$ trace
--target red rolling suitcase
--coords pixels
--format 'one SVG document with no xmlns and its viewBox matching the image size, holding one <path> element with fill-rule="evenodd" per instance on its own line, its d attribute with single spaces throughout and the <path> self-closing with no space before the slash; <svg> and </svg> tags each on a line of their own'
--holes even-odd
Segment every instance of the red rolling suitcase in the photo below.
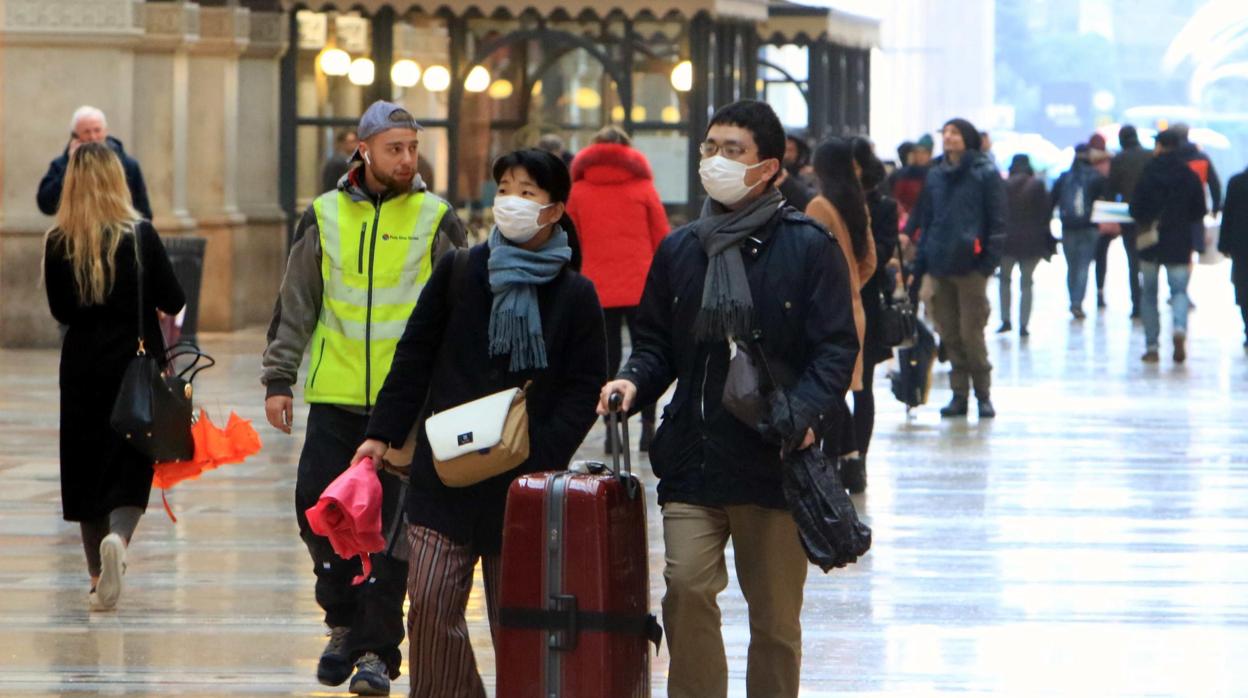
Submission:
<svg viewBox="0 0 1248 698">
<path fill-rule="evenodd" d="M 649 611 L 648 549 L 646 539 L 644 488 L 631 473 L 626 422 L 616 410 L 607 419 L 613 442 L 614 474 L 602 463 L 587 464 L 588 472 L 545 472 L 521 477 L 512 484 L 507 499 L 502 557 L 497 665 L 497 698 L 645 698 L 651 695 L 649 642 L 659 645 L 662 631 Z"/>
</svg>

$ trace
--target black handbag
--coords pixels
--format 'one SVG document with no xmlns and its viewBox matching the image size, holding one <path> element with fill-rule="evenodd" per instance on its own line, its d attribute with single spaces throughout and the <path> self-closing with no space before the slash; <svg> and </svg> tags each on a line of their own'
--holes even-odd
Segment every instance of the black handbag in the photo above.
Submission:
<svg viewBox="0 0 1248 698">
<path fill-rule="evenodd" d="M 914 306 L 911 299 L 903 271 L 901 293 L 891 299 L 884 291 L 882 283 L 878 294 L 879 310 L 878 336 L 882 345 L 889 348 L 907 348 L 913 345 L 917 331 L 917 318 Z"/>
<path fill-rule="evenodd" d="M 195 454 L 191 432 L 192 420 L 192 382 L 198 372 L 215 364 L 213 360 L 189 342 L 176 344 L 165 353 L 165 364 L 172 367 L 176 359 L 192 355 L 195 359 L 177 374 L 166 374 L 157 358 L 146 351 L 144 335 L 143 272 L 138 268 L 138 343 L 136 355 L 127 366 L 110 415 L 110 426 L 138 451 L 158 462 L 189 460 Z M 140 253 L 136 237 L 136 262 Z M 204 358 L 210 363 L 198 366 Z"/>
</svg>

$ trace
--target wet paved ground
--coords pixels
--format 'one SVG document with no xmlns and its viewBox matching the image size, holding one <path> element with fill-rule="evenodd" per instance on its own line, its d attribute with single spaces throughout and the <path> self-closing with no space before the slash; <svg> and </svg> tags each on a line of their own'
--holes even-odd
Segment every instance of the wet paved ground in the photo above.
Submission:
<svg viewBox="0 0 1248 698">
<path fill-rule="evenodd" d="M 1076 325 L 1067 317 L 1061 264 L 1042 265 L 1036 282 L 1042 291 L 1027 344 L 1015 336 L 989 338 L 996 369 L 996 422 L 940 421 L 935 409 L 948 397 L 941 369 L 931 403 L 908 419 L 881 377 L 878 383 L 879 420 L 870 461 L 870 488 L 857 502 L 875 532 L 875 547 L 859 565 L 825 576 L 813 570 L 807 587 L 803 696 L 968 693 L 998 695 L 1245 695 L 1248 687 L 1248 434 L 1242 429 L 1248 364 L 1224 266 L 1196 270 L 1189 363 L 1176 368 L 1165 355 L 1159 367 L 1141 366 L 1142 335 L 1130 322 L 1120 274 L 1110 275 L 1111 307 Z M 220 366 L 202 375 L 198 395 L 215 416 L 234 409 L 256 422 L 267 445 L 259 457 L 178 486 L 169 497 L 181 520 L 175 526 L 163 516 L 157 495 L 131 549 L 126 591 L 116 614 L 87 614 L 84 565 L 77 527 L 59 520 L 56 352 L 0 351 L 0 695 L 346 695 L 317 685 L 313 667 L 324 641 L 309 566 L 290 511 L 300 441 L 262 425 L 262 392 L 257 383 L 260 332 L 203 337 Z M 722 598 L 734 696 L 744 696 L 745 611 L 734 581 Z M 469 607 L 482 668 L 493 672 L 479 591 Z M 660 538 L 651 482 L 652 589 L 655 607 L 662 592 Z M 602 433 L 596 428 L 581 453 L 600 458 Z M 665 650 L 655 662 L 656 696 L 664 694 Z"/>
</svg>

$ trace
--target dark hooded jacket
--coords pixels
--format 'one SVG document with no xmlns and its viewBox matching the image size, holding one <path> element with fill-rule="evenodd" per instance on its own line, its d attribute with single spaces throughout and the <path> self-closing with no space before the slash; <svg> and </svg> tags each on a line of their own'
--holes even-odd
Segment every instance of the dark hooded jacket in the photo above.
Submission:
<svg viewBox="0 0 1248 698">
<path fill-rule="evenodd" d="M 1037 177 L 1029 170 L 1012 172 L 1006 183 L 1007 199 L 1007 222 L 1004 255 L 1020 260 L 1047 258 L 1052 254 L 1053 237 L 1050 230 L 1051 211 L 1050 200 L 1043 179 Z"/>
<path fill-rule="evenodd" d="M 1130 215 L 1143 228 L 1157 222 L 1160 239 L 1158 244 L 1140 251 L 1140 260 L 1163 264 L 1188 264 L 1194 249 L 1192 230 L 1194 226 L 1200 224 L 1207 211 L 1203 189 L 1200 179 L 1188 166 L 1181 151 L 1158 155 L 1147 165 L 1131 198 Z"/>
<path fill-rule="evenodd" d="M 1239 264 L 1248 262 L 1248 169 L 1231 177 L 1227 184 L 1218 248 L 1220 252 L 1229 256 Z"/>
<path fill-rule="evenodd" d="M 109 135 L 106 140 L 107 144 L 121 159 L 135 210 L 145 219 L 150 221 L 153 215 L 139 163 L 125 152 L 123 144 L 117 139 Z M 51 162 L 47 171 L 40 183 L 37 194 L 37 205 L 44 214 L 51 216 L 57 213 L 69 159 L 69 149 L 67 145 L 62 154 Z"/>
<path fill-rule="evenodd" d="M 1147 165 L 1152 159 L 1152 151 L 1144 148 L 1139 143 L 1138 136 L 1128 137 L 1121 143 L 1123 150 L 1114 156 L 1111 162 L 1106 195 L 1108 200 L 1117 200 L 1129 202 L 1142 173 Z"/>
<path fill-rule="evenodd" d="M 1004 243 L 1006 202 L 1004 182 L 991 159 L 979 151 L 968 148 L 957 165 L 952 165 L 943 155 L 935 160 L 929 173 L 917 206 L 907 222 L 906 231 L 911 236 L 920 231 L 915 273 L 941 277 L 961 276 L 971 273 L 991 276 L 999 265 Z"/>
</svg>

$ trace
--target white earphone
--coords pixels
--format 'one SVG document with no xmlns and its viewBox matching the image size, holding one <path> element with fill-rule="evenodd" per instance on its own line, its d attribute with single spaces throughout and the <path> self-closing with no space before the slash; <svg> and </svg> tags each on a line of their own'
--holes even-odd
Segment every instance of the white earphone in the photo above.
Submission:
<svg viewBox="0 0 1248 698">
<path fill-rule="evenodd" d="M 371 161 L 368 153 L 364 151 L 363 156 L 363 158 L 367 165 L 371 166 Z"/>
</svg>

